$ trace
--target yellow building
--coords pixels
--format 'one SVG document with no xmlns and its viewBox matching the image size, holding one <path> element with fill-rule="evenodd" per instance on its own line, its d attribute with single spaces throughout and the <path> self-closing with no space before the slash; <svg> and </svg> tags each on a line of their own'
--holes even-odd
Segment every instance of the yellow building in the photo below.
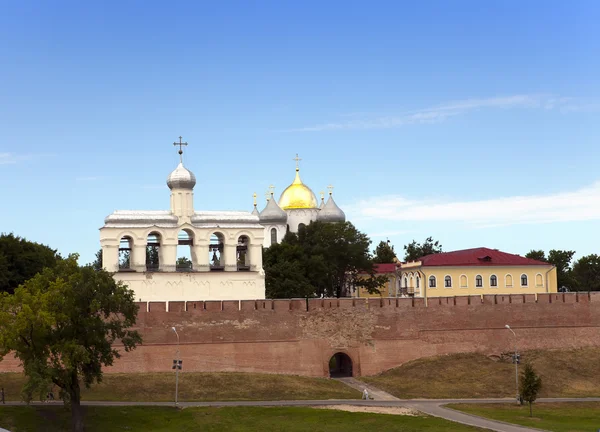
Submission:
<svg viewBox="0 0 600 432">
<path fill-rule="evenodd" d="M 350 293 L 351 297 L 360 297 L 364 298 L 373 297 L 379 298 L 380 297 L 394 297 L 398 296 L 400 285 L 400 276 L 398 270 L 398 263 L 387 263 L 383 264 L 375 264 L 375 276 L 386 276 L 388 280 L 385 285 L 379 287 L 380 293 L 370 293 L 365 289 L 361 287 L 353 287 Z"/>
<path fill-rule="evenodd" d="M 418 297 L 430 297 L 493 294 L 524 294 L 557 292 L 557 275 L 555 265 L 487 248 L 475 248 L 424 256 L 420 260 L 401 264 L 399 270 L 400 294 Z"/>
</svg>

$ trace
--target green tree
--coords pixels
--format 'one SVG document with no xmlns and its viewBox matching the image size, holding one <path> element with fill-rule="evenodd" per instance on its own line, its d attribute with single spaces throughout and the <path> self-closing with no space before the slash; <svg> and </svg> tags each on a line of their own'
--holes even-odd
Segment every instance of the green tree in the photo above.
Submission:
<svg viewBox="0 0 600 432">
<path fill-rule="evenodd" d="M 0 293 L 3 292 L 13 293 L 18 286 L 38 273 L 46 267 L 53 267 L 60 257 L 56 251 L 47 246 L 27 240 L 12 234 L 0 234 Z"/>
<path fill-rule="evenodd" d="M 151 269 L 158 270 L 159 268 L 159 246 L 153 245 L 148 245 L 146 248 L 146 263 L 147 267 Z"/>
<path fill-rule="evenodd" d="M 393 245 L 388 242 L 381 241 L 378 245 L 375 250 L 375 255 L 373 259 L 373 263 L 394 263 L 396 259 L 396 256 Z"/>
<path fill-rule="evenodd" d="M 42 397 L 53 384 L 60 389 L 59 395 L 71 410 L 73 432 L 83 432 L 83 415 L 80 403 L 81 384 L 87 387 L 102 380 L 102 367 L 113 363 L 121 355 L 112 345 L 118 340 L 127 352 L 142 342 L 139 333 L 129 329 L 135 324 L 138 307 L 134 302 L 133 292 L 114 280 L 108 272 L 95 270 L 91 265 L 80 267 L 77 263 L 78 255 L 71 255 L 66 259 L 59 261 L 54 268 L 47 268 L 16 289 L 13 295 L 3 294 L 0 298 L 0 360 L 11 351 L 20 361 L 27 379 L 23 392 L 24 399 L 29 402 L 36 394 Z"/>
<path fill-rule="evenodd" d="M 545 252 L 542 250 L 531 250 L 524 256 L 527 258 L 545 262 L 547 262 L 546 255 L 545 257 Z"/>
<path fill-rule="evenodd" d="M 549 251 L 548 257 L 547 261 L 555 266 L 557 270 L 557 284 L 559 289 L 564 286 L 572 289 L 576 287 L 572 276 L 571 265 L 571 261 L 576 251 L 554 250 L 555 249 Z"/>
<path fill-rule="evenodd" d="M 177 257 L 176 266 L 177 268 L 186 269 L 191 269 L 192 267 L 192 262 L 189 258 L 185 257 L 179 257 L 178 259 Z"/>
<path fill-rule="evenodd" d="M 434 241 L 432 237 L 428 237 L 422 244 L 418 243 L 414 240 L 409 244 L 404 246 L 405 254 L 404 261 L 406 262 L 415 261 L 426 255 L 434 254 L 442 252 L 442 246 L 438 241 Z"/>
<path fill-rule="evenodd" d="M 572 277 L 576 282 L 578 290 L 591 291 L 600 291 L 600 256 L 595 254 L 582 257 L 574 263 L 572 271 Z"/>
<path fill-rule="evenodd" d="M 533 402 L 537 399 L 538 394 L 541 388 L 542 384 L 541 378 L 537 375 L 531 363 L 527 362 L 522 373 L 520 384 L 520 394 L 523 400 L 529 404 L 530 410 L 530 416 L 532 416 L 532 406 Z"/>
<path fill-rule="evenodd" d="M 95 256 L 95 260 L 91 263 L 92 268 L 93 268 L 97 271 L 99 271 L 103 269 L 103 264 L 102 249 L 100 249 L 96 252 Z"/>
<path fill-rule="evenodd" d="M 350 222 L 340 223 L 328 223 L 314 222 L 299 230 L 298 234 L 287 233 L 280 245 L 274 245 L 265 250 L 263 259 L 265 269 L 267 294 L 270 297 L 284 297 L 315 296 L 340 297 L 345 294 L 350 287 L 364 287 L 368 292 L 375 293 L 387 282 L 386 276 L 376 276 L 372 258 L 369 251 L 371 242 L 366 235 L 358 231 Z"/>
</svg>

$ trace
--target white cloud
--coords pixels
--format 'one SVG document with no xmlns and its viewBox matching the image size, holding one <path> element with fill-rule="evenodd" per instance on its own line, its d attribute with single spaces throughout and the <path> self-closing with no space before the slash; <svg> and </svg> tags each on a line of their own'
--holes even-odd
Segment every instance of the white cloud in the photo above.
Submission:
<svg viewBox="0 0 600 432">
<path fill-rule="evenodd" d="M 582 104 L 573 98 L 545 95 L 514 95 L 502 97 L 496 97 L 481 99 L 469 99 L 452 102 L 428 108 L 405 112 L 397 115 L 386 116 L 358 119 L 359 115 L 355 113 L 350 116 L 354 119 L 348 121 L 322 124 L 294 129 L 291 131 L 300 131 L 304 132 L 317 131 L 358 129 L 378 129 L 391 128 L 414 124 L 428 124 L 441 122 L 448 118 L 481 109 L 498 109 L 521 108 L 552 110 L 556 109 L 565 112 L 580 111 L 584 109 L 588 110 L 598 106 L 593 104 Z"/>
<path fill-rule="evenodd" d="M 2 152 L 0 155 L 0 165 L 11 164 L 15 164 L 21 161 L 43 158 L 44 157 L 49 157 L 54 156 L 53 154 L 43 153 L 37 153 L 19 154 L 8 152 Z"/>
<path fill-rule="evenodd" d="M 76 178 L 76 181 L 80 181 L 87 182 L 96 181 L 106 178 L 103 176 L 82 176 L 84 177 L 80 177 Z"/>
<path fill-rule="evenodd" d="M 0 153 L 0 165 L 7 164 L 13 164 L 17 162 L 17 160 L 16 156 L 12 153 Z"/>
<path fill-rule="evenodd" d="M 428 221 L 465 223 L 479 228 L 492 226 L 592 220 L 600 220 L 600 181 L 575 191 L 543 195 L 539 195 L 504 197 L 475 201 L 458 200 L 454 201 L 445 201 L 433 198 L 429 199 L 412 200 L 401 196 L 384 196 L 361 201 L 347 210 L 361 220 L 379 221 Z"/>
</svg>

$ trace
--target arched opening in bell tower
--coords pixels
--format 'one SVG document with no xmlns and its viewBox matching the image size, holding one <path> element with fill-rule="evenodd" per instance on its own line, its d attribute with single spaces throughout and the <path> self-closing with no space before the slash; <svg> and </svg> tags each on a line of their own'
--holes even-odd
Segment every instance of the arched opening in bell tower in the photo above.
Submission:
<svg viewBox="0 0 600 432">
<path fill-rule="evenodd" d="M 133 242 L 132 238 L 128 236 L 125 236 L 120 239 L 118 254 L 118 267 L 120 271 L 125 271 L 132 270 L 131 263 L 132 265 L 132 256 Z"/>
<path fill-rule="evenodd" d="M 209 249 L 209 265 L 211 271 L 220 271 L 224 270 L 225 266 L 224 258 L 223 254 L 224 250 L 224 241 L 225 239 L 222 233 L 216 232 L 211 235 Z"/>
<path fill-rule="evenodd" d="M 160 267 L 160 251 L 161 237 L 159 233 L 152 232 L 147 236 L 146 251 L 146 271 L 159 271 Z"/>
<path fill-rule="evenodd" d="M 188 272 L 193 270 L 192 257 L 193 238 L 193 234 L 191 231 L 184 229 L 178 233 L 177 257 L 176 266 L 176 270 L 179 271 Z"/>
<path fill-rule="evenodd" d="M 237 271 L 250 271 L 249 245 L 250 241 L 248 236 L 242 234 L 238 239 L 236 250 L 237 260 Z"/>
</svg>

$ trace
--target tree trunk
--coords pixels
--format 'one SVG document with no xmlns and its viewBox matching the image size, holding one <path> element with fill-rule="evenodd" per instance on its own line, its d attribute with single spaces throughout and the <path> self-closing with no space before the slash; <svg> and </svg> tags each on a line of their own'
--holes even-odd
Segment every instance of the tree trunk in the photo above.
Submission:
<svg viewBox="0 0 600 432">
<path fill-rule="evenodd" d="M 532 402 L 529 402 L 530 412 L 530 417 L 532 417 Z"/>
<path fill-rule="evenodd" d="M 83 412 L 82 410 L 80 398 L 80 390 L 79 385 L 77 381 L 75 381 L 74 388 L 72 388 L 70 392 L 70 396 L 72 423 L 72 432 L 83 432 L 84 430 Z"/>
</svg>

